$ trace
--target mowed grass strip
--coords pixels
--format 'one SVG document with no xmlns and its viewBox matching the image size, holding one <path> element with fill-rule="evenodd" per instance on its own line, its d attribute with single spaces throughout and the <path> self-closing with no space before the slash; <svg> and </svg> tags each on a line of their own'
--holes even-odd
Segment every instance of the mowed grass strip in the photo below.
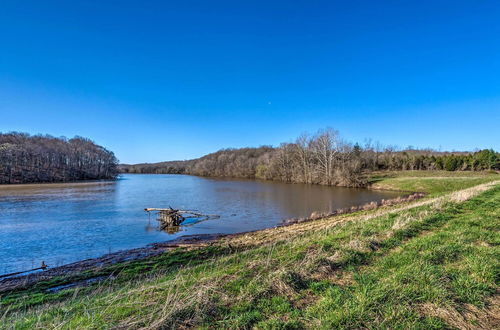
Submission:
<svg viewBox="0 0 500 330">
<path fill-rule="evenodd" d="M 147 328 L 189 327 L 258 328 L 446 328 L 461 325 L 490 327 L 497 325 L 494 310 L 498 308 L 499 230 L 500 189 L 498 185 L 475 197 L 470 191 L 424 205 L 406 208 L 394 213 L 385 213 L 369 218 L 370 214 L 381 210 L 346 216 L 352 221 L 341 222 L 334 226 L 316 226 L 295 236 L 291 235 L 294 227 L 288 227 L 286 239 L 272 241 L 258 240 L 255 245 L 231 246 L 230 242 L 222 241 L 214 246 L 191 251 L 175 251 L 156 258 L 116 266 L 112 270 L 117 279 L 88 288 L 67 290 L 51 295 L 41 289 L 14 293 L 3 298 L 0 328 L 108 328 L 112 327 Z M 310 228 L 306 224 L 294 228 Z"/>
<path fill-rule="evenodd" d="M 453 172 L 449 171 L 395 171 L 393 172 L 382 172 L 373 174 L 369 180 L 373 189 L 380 189 L 419 192 L 424 192 L 430 194 L 430 196 L 439 196 L 454 191 L 464 189 L 488 182 L 499 180 L 500 174 L 494 171 L 488 172 L 457 171 Z"/>
</svg>

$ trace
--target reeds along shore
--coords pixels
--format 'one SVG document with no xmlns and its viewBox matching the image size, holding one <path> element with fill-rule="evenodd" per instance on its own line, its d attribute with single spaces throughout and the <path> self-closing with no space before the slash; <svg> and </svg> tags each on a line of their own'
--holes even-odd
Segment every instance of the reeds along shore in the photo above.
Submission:
<svg viewBox="0 0 500 330">
<path fill-rule="evenodd" d="M 366 211 L 375 209 L 384 206 L 390 206 L 402 203 L 409 202 L 425 197 L 424 193 L 417 192 L 406 196 L 399 196 L 395 198 L 391 199 L 382 199 L 380 202 L 374 201 L 358 206 L 354 206 L 345 208 L 341 208 L 336 210 L 332 212 L 314 212 L 307 218 L 296 218 L 288 219 L 283 221 L 282 225 L 288 225 L 296 223 L 300 223 L 334 216 L 344 214 L 353 213 L 359 211 Z"/>
</svg>

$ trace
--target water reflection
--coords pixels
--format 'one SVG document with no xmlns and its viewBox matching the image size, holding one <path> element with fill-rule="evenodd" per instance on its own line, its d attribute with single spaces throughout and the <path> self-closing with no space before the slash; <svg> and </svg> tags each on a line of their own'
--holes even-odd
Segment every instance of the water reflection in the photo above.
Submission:
<svg viewBox="0 0 500 330">
<path fill-rule="evenodd" d="M 173 234 L 177 233 L 181 230 L 181 226 L 169 226 L 167 227 L 163 227 L 161 230 L 169 234 Z"/>
<path fill-rule="evenodd" d="M 0 187 L 0 273 L 4 273 L 27 269 L 43 260 L 50 266 L 98 256 L 112 251 L 143 246 L 149 243 L 164 241 L 188 234 L 232 233 L 276 226 L 283 219 L 308 216 L 314 211 L 330 211 L 344 207 L 397 196 L 395 192 L 387 192 L 246 180 L 221 180 L 179 175 L 124 175 L 121 180 L 110 182 L 4 186 Z M 150 218 L 142 211 L 147 207 L 170 207 L 199 211 L 203 213 L 220 215 L 220 219 L 211 219 L 199 222 L 192 218 L 174 230 L 158 231 L 155 217 Z"/>
</svg>

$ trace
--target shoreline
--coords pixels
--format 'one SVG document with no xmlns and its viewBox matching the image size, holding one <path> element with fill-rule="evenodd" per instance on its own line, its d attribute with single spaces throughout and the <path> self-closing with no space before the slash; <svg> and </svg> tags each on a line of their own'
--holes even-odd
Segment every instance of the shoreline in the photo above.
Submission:
<svg viewBox="0 0 500 330">
<path fill-rule="evenodd" d="M 126 175 L 178 175 L 191 176 L 201 178 L 217 180 L 238 181 L 255 181 L 272 182 L 296 185 L 307 185 L 328 187 L 335 188 L 358 189 L 364 189 L 376 191 L 387 191 L 408 193 L 412 193 L 414 191 L 408 190 L 379 188 L 373 187 L 373 183 L 369 182 L 361 186 L 328 185 L 313 183 L 287 182 L 282 181 L 253 178 L 227 177 L 202 176 L 191 174 L 169 173 L 120 173 L 119 175 L 125 174 Z M 51 187 L 56 187 L 64 185 L 77 185 L 81 186 L 103 184 L 112 184 L 124 179 L 119 176 L 114 179 L 90 180 L 64 181 L 56 182 L 39 182 L 17 183 L 1 183 L 0 188 L 14 189 L 19 188 L 32 188 L 44 186 Z"/>
<path fill-rule="evenodd" d="M 395 201 L 387 201 L 379 208 L 366 203 L 367 210 L 314 220 L 312 216 L 297 223 L 241 234 L 224 236 L 184 237 L 184 242 L 160 244 L 144 249 L 123 252 L 121 263 L 84 270 L 73 267 L 73 274 L 60 269 L 60 276 L 38 281 L 32 277 L 10 285 L 11 289 L 0 293 L 0 305 L 6 309 L 0 323 L 27 328 L 82 327 L 89 328 L 116 327 L 120 328 L 201 327 L 211 324 L 224 325 L 231 328 L 273 326 L 277 315 L 291 321 L 293 316 L 296 327 L 307 327 L 311 320 L 311 310 L 313 320 L 322 320 L 325 314 L 333 313 L 333 321 L 341 313 L 353 313 L 357 320 L 358 306 L 368 303 L 374 307 L 355 325 L 362 327 L 382 310 L 388 317 L 382 321 L 394 326 L 412 327 L 439 307 L 435 302 L 436 294 L 449 289 L 445 305 L 475 313 L 485 329 L 494 327 L 499 304 L 495 279 L 494 237 L 490 235 L 498 216 L 500 180 L 496 177 L 489 180 L 428 185 L 411 184 L 400 187 L 422 188 L 428 194 L 424 198 L 399 204 Z M 460 293 L 471 291 L 482 307 L 477 308 L 462 300 Z M 443 287 L 442 277 L 455 278 L 458 282 Z M 415 295 L 428 296 L 428 300 L 414 304 Z M 470 325 L 477 325 L 476 319 L 459 319 Z M 243 318 L 246 315 L 260 315 L 258 320 Z M 100 261 L 113 263 L 113 255 L 108 255 L 109 259 Z M 399 319 L 393 320 L 394 311 L 398 311 Z M 410 312 L 418 318 L 407 320 Z M 97 260 L 87 260 L 91 268 Z M 470 287 L 478 281 L 484 285 Z M 412 199 L 423 197 L 415 194 Z M 451 253 L 454 259 L 447 258 Z"/>
<path fill-rule="evenodd" d="M 50 280 L 57 277 L 69 277 L 87 271 L 96 271 L 114 265 L 153 257 L 178 248 L 201 248 L 212 244 L 223 238 L 227 238 L 243 236 L 251 233 L 260 232 L 307 222 L 326 219 L 357 212 L 373 210 L 381 207 L 401 204 L 414 201 L 423 198 L 426 194 L 418 192 L 378 202 L 373 201 L 362 205 L 348 207 L 336 210 L 332 212 L 326 213 L 313 212 L 309 217 L 285 219 L 276 226 L 258 230 L 247 231 L 230 234 L 224 234 L 220 233 L 210 234 L 184 235 L 173 240 L 156 243 L 152 243 L 142 247 L 122 250 L 110 253 L 94 258 L 85 259 L 41 271 L 9 277 L 0 280 L 0 294 L 18 289 L 26 288 L 35 284 L 41 281 Z M 104 280 L 108 277 L 104 277 L 96 281 Z"/>
<path fill-rule="evenodd" d="M 43 185 L 51 186 L 64 185 L 70 185 L 74 184 L 81 185 L 107 184 L 111 184 L 121 179 L 117 178 L 115 179 L 90 180 L 65 181 L 59 182 L 39 182 L 17 183 L 4 183 L 0 184 L 0 188 L 13 188 L 28 187 L 32 186 L 33 187 L 37 187 Z"/>
<path fill-rule="evenodd" d="M 229 235 L 219 234 L 203 234 L 199 235 L 188 235 L 182 236 L 174 240 L 157 243 L 152 243 L 142 247 L 122 250 L 106 254 L 99 257 L 80 260 L 67 264 L 23 275 L 8 277 L 0 280 L 0 294 L 6 292 L 31 286 L 41 281 L 48 280 L 58 277 L 71 276 L 83 272 L 93 270 L 99 270 L 116 264 L 145 259 L 149 257 L 153 257 L 171 250 L 182 247 L 198 247 L 203 246 L 208 243 Z M 233 235 L 244 234 L 239 233 Z"/>
</svg>

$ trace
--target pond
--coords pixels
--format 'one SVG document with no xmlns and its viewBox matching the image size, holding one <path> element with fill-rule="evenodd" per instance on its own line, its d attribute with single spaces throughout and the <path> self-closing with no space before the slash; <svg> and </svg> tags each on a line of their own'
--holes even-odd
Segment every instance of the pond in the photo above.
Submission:
<svg viewBox="0 0 500 330">
<path fill-rule="evenodd" d="M 121 250 L 145 246 L 150 243 L 171 240 L 183 235 L 223 233 L 234 233 L 274 227 L 285 219 L 309 216 L 314 211 L 332 211 L 336 209 L 399 196 L 397 192 L 298 184 L 288 184 L 268 181 L 215 179 L 184 175 L 126 174 L 116 181 L 55 184 L 0 185 L 0 274 L 24 270 L 39 266 L 42 260 L 52 267 Z M 170 206 L 177 209 L 197 210 L 202 213 L 219 215 L 220 217 L 181 226 L 177 232 L 160 231 L 154 216 L 149 217 L 143 209 L 148 207 L 165 208 Z"/>
</svg>

